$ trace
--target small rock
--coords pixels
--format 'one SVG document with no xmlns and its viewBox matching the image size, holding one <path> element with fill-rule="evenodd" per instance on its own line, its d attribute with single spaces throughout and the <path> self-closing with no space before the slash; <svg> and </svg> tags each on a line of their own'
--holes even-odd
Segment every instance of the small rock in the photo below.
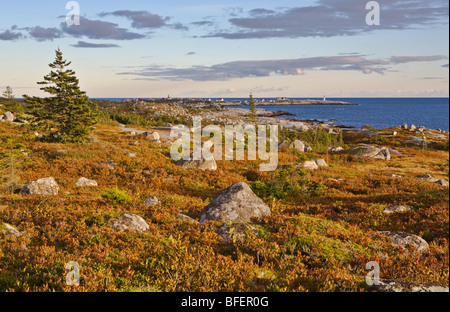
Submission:
<svg viewBox="0 0 450 312">
<path fill-rule="evenodd" d="M 152 132 L 151 131 L 147 132 L 144 132 L 143 134 L 144 136 L 152 141 L 157 143 L 161 143 L 161 142 L 160 138 L 161 139 L 160 135 L 156 132 Z"/>
<path fill-rule="evenodd" d="M 435 183 L 438 183 L 443 186 L 445 187 L 449 187 L 449 181 L 447 180 L 442 179 L 440 180 L 439 180 Z"/>
<path fill-rule="evenodd" d="M 180 213 L 179 212 L 176 216 L 180 219 L 186 222 L 194 224 L 197 224 L 200 223 L 196 220 L 184 214 Z"/>
<path fill-rule="evenodd" d="M 159 204 L 159 200 L 156 196 L 152 196 L 152 197 L 147 198 L 144 202 L 146 206 L 150 208 L 150 207 L 155 206 Z"/>
<path fill-rule="evenodd" d="M 98 186 L 98 183 L 96 181 L 87 179 L 88 178 L 80 177 L 76 183 L 76 186 L 81 187 L 94 187 Z"/>
<path fill-rule="evenodd" d="M 127 153 L 127 156 L 133 158 L 137 157 L 136 156 L 136 154 L 134 153 Z"/>
<path fill-rule="evenodd" d="M 58 185 L 53 177 L 49 177 L 49 178 L 40 179 L 36 181 L 27 182 L 23 187 L 20 192 L 22 194 L 28 194 L 47 195 L 51 195 L 53 196 L 58 195 L 59 190 L 59 186 Z"/>
<path fill-rule="evenodd" d="M 306 161 L 300 164 L 300 166 L 307 170 L 315 170 L 319 169 L 319 167 L 316 162 L 317 161 L 310 160 L 312 161 Z"/>
<path fill-rule="evenodd" d="M 386 214 L 398 213 L 410 211 L 411 209 L 410 207 L 406 206 L 399 205 L 396 205 L 392 206 L 386 207 L 384 211 L 382 211 Z"/>
<path fill-rule="evenodd" d="M 5 234 L 7 235 L 20 236 L 21 234 L 17 229 L 10 225 L 6 223 L 1 224 L 0 222 L 0 232 Z"/>
<path fill-rule="evenodd" d="M 330 153 L 336 153 L 340 152 L 344 150 L 344 148 L 339 146 L 335 147 L 333 146 L 334 147 L 330 147 L 329 150 Z"/>
<path fill-rule="evenodd" d="M 416 129 L 417 129 L 415 125 L 411 125 L 410 127 L 410 131 L 416 131 Z"/>
<path fill-rule="evenodd" d="M 399 246 L 406 249 L 410 245 L 414 247 L 415 251 L 419 253 L 429 250 L 429 246 L 427 242 L 419 236 L 402 232 L 383 231 L 379 233 L 381 234 L 392 239 L 392 242 L 394 246 Z"/>
<path fill-rule="evenodd" d="M 114 230 L 119 231 L 127 231 L 144 232 L 149 230 L 149 226 L 142 217 L 139 216 L 134 214 L 125 213 L 118 218 L 112 220 L 112 226 Z"/>
<path fill-rule="evenodd" d="M 434 178 L 429 174 L 424 174 L 426 175 L 416 177 L 419 179 L 423 179 L 428 181 L 432 183 L 435 183 L 439 181 L 438 179 Z"/>
</svg>

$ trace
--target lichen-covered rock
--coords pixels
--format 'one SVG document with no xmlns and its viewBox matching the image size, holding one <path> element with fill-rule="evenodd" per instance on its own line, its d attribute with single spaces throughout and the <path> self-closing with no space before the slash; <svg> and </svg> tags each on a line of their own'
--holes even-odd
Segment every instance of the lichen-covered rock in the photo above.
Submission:
<svg viewBox="0 0 450 312">
<path fill-rule="evenodd" d="M 148 198 L 144 201 L 144 202 L 147 207 L 150 207 L 155 206 L 159 204 L 159 200 L 156 196 L 152 196 Z"/>
<path fill-rule="evenodd" d="M 78 181 L 74 184 L 79 187 L 94 187 L 98 186 L 98 183 L 96 181 L 92 180 L 82 177 L 78 179 Z"/>
<path fill-rule="evenodd" d="M 428 250 L 429 246 L 427 242 L 419 236 L 402 232 L 383 231 L 379 233 L 381 234 L 392 239 L 392 244 L 395 246 L 399 246 L 404 248 L 408 248 L 408 246 L 412 246 L 415 250 L 416 252 L 420 253 Z"/>
<path fill-rule="evenodd" d="M 261 218 L 271 214 L 270 208 L 257 196 L 253 192 L 249 186 L 245 183 L 241 182 L 233 185 L 219 193 L 211 202 L 208 206 L 205 207 L 200 216 L 200 222 L 202 223 L 208 221 L 229 221 L 239 223 L 245 223 L 251 221 L 252 218 Z"/>
<path fill-rule="evenodd" d="M 27 194 L 46 195 L 53 196 L 58 195 L 59 189 L 59 187 L 57 183 L 53 177 L 48 177 L 50 178 L 46 178 L 40 179 L 36 181 L 27 182 L 23 187 L 20 192 L 22 194 Z"/>
<path fill-rule="evenodd" d="M 361 157 L 365 157 L 373 159 L 391 160 L 391 155 L 389 149 L 384 147 L 381 148 L 365 144 L 360 144 L 360 145 L 349 150 L 349 153 Z"/>
<path fill-rule="evenodd" d="M 149 230 L 149 226 L 142 217 L 139 216 L 134 214 L 124 213 L 126 214 L 124 214 L 117 218 L 112 220 L 112 228 L 117 231 L 125 231 L 144 232 Z"/>
</svg>

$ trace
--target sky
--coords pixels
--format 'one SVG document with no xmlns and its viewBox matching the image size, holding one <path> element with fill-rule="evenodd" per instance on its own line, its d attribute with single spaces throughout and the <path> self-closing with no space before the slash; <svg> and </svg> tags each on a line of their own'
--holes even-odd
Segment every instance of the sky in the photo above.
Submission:
<svg viewBox="0 0 450 312">
<path fill-rule="evenodd" d="M 48 66 L 55 58 L 55 50 L 59 48 L 80 80 L 80 87 L 92 98 L 202 97 L 221 98 L 248 97 L 250 91 L 257 98 L 280 97 L 342 98 L 349 97 L 449 97 L 449 5 L 447 0 L 381 0 L 373 4 L 365 0 L 257 0 L 192 0 L 140 1 L 97 0 L 93 1 L 31 0 L 10 1 L 0 0 L 0 91 L 11 85 L 15 95 L 45 96 L 36 83 L 51 71 Z M 79 6 L 79 25 L 71 25 L 75 18 Z"/>
</svg>

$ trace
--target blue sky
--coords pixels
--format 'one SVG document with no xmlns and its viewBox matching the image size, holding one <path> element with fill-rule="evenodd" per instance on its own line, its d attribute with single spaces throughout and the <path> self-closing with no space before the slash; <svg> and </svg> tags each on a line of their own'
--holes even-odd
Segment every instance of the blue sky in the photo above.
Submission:
<svg viewBox="0 0 450 312">
<path fill-rule="evenodd" d="M 23 94 L 43 96 L 37 84 L 50 70 L 48 66 L 54 59 L 54 50 L 60 47 L 80 79 L 81 87 L 92 97 L 177 97 L 247 97 L 250 91 L 257 97 L 315 97 L 436 96 L 448 96 L 448 67 L 449 45 L 448 2 L 443 0 L 418 1 L 414 0 L 380 0 L 380 25 L 368 26 L 366 22 L 366 0 L 268 1 L 218 1 L 214 0 L 178 1 L 77 1 L 80 6 L 81 24 L 70 26 L 65 24 L 67 1 L 55 0 L 36 1 L 32 0 L 10 1 L 0 0 L 0 90 L 10 85 L 18 98 Z"/>
</svg>

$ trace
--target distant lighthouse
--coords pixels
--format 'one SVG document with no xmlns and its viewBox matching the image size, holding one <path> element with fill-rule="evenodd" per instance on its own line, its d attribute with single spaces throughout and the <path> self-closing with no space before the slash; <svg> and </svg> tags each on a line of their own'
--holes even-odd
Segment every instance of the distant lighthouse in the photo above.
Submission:
<svg viewBox="0 0 450 312">
<path fill-rule="evenodd" d="M 326 101 L 326 96 L 324 94 L 323 99 L 323 101 Z"/>
</svg>

